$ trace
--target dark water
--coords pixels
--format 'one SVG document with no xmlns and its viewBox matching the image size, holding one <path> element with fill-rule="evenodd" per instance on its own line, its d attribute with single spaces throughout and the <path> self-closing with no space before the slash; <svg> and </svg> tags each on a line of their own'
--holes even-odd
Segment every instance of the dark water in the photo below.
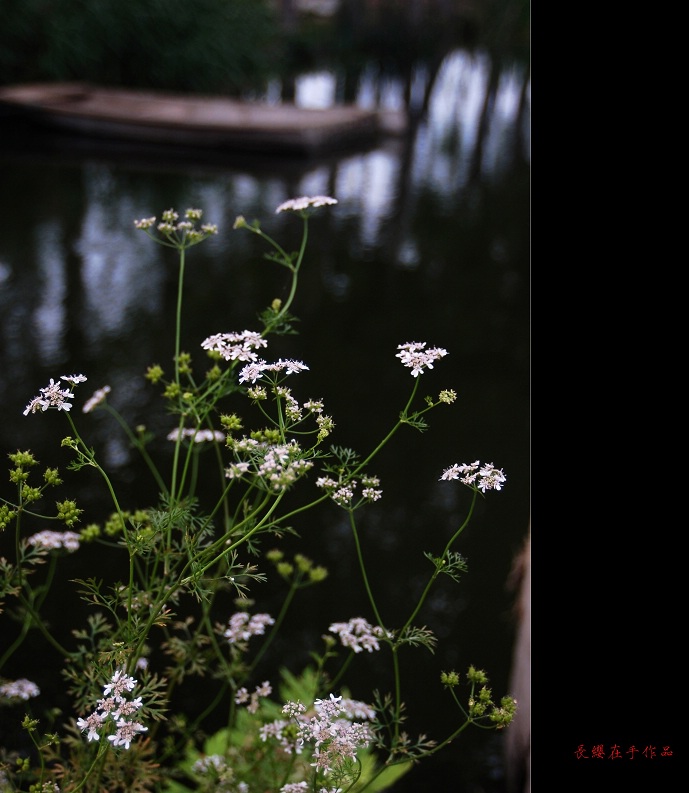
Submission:
<svg viewBox="0 0 689 793">
<path fill-rule="evenodd" d="M 530 245 L 529 80 L 519 63 L 502 66 L 496 83 L 488 55 L 456 50 L 444 62 L 426 112 L 408 138 L 387 140 L 375 149 L 308 162 L 205 158 L 99 147 L 93 142 L 26 137 L 0 125 L 3 233 L 0 237 L 1 448 L 31 448 L 44 463 L 67 464 L 58 442 L 67 430 L 57 414 L 22 417 L 24 406 L 52 376 L 83 372 L 94 389 L 106 383 L 112 387 L 111 400 L 134 424 L 143 420 L 163 434 L 169 427 L 156 395 L 141 377 L 150 363 L 171 364 L 176 288 L 176 259 L 133 228 L 132 219 L 197 205 L 221 233 L 189 253 L 183 347 L 200 358 L 200 342 L 212 333 L 258 327 L 255 315 L 285 290 L 283 273 L 261 259 L 265 250 L 251 234 L 231 230 L 236 215 L 261 219 L 263 228 L 288 248 L 296 246 L 301 227 L 290 214 L 275 215 L 275 207 L 288 197 L 326 193 L 340 201 L 314 218 L 302 283 L 293 311 L 300 319 L 300 334 L 272 347 L 274 354 L 298 358 L 308 364 L 308 396 L 322 396 L 338 427 L 332 442 L 367 452 L 402 409 L 412 380 L 394 356 L 399 343 L 424 340 L 451 353 L 422 377 L 429 394 L 453 387 L 460 397 L 453 407 L 433 412 L 427 433 L 402 432 L 375 464 L 385 495 L 361 526 L 365 555 L 379 563 L 380 577 L 374 581 L 390 624 L 407 612 L 427 573 L 423 551 L 440 551 L 467 504 L 438 477 L 454 462 L 491 461 L 506 471 L 507 486 L 483 502 L 458 549 L 469 559 L 469 571 L 461 585 L 441 585 L 420 620 L 436 631 L 441 643 L 435 656 L 418 649 L 402 660 L 410 691 L 408 732 L 440 739 L 449 723 L 438 679 L 440 669 L 485 667 L 496 695 L 506 694 L 514 631 L 507 581 L 513 559 L 526 537 L 530 513 L 529 249 Z M 304 658 L 308 642 L 327 628 L 327 620 L 347 619 L 367 606 L 360 593 L 350 537 L 335 508 L 298 528 L 308 542 L 308 553 L 332 572 L 316 597 L 300 602 L 284 657 Z M 412 772 L 397 790 L 501 793 L 504 788 L 503 734 L 468 732 L 443 754 Z M 107 422 L 93 421 L 92 439 L 133 504 L 151 492 L 125 441 Z M 103 517 L 103 495 L 70 474 L 67 480 L 92 521 Z M 303 82 L 304 102 L 327 102 L 328 78 L 319 74 Z M 393 81 L 381 94 L 391 107 L 400 96 Z M 23 674 L 11 664 L 1 672 L 9 677 Z"/>
</svg>

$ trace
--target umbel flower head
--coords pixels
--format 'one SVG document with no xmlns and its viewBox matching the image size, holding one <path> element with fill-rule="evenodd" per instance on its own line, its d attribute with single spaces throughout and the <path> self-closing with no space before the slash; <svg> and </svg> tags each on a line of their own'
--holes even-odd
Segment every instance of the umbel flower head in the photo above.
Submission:
<svg viewBox="0 0 689 793">
<path fill-rule="evenodd" d="M 202 348 L 218 355 L 228 361 L 236 360 L 250 362 L 258 361 L 258 356 L 253 350 L 267 346 L 267 340 L 257 332 L 245 330 L 239 333 L 217 333 L 205 339 L 201 344 Z"/>
<path fill-rule="evenodd" d="M 69 388 L 62 388 L 60 382 L 56 382 L 51 378 L 48 386 L 40 389 L 40 394 L 32 399 L 25 408 L 23 415 L 40 411 L 44 412 L 51 408 L 64 411 L 70 411 L 72 406 L 72 402 L 68 401 L 74 398 L 73 390 L 76 385 L 88 379 L 83 375 L 64 375 L 59 378 L 69 384 Z"/>
<path fill-rule="evenodd" d="M 477 460 L 471 464 L 455 464 L 445 469 L 439 480 L 460 480 L 463 484 L 477 489 L 484 493 L 488 490 L 501 490 L 506 478 L 502 469 L 495 468 L 492 462 L 483 465 Z"/>
<path fill-rule="evenodd" d="M 27 540 L 28 544 L 36 547 L 40 550 L 48 551 L 63 548 L 71 553 L 79 549 L 80 543 L 80 535 L 73 531 L 59 532 L 49 530 L 44 530 L 30 536 Z"/>
<path fill-rule="evenodd" d="M 33 697 L 39 696 L 40 690 L 36 684 L 25 678 L 3 682 L 0 686 L 0 698 L 12 701 L 27 700 Z"/>
<path fill-rule="evenodd" d="M 146 727 L 134 717 L 142 706 L 142 697 L 129 698 L 130 693 L 134 690 L 137 680 L 127 675 L 124 670 L 117 670 L 103 689 L 103 698 L 98 701 L 96 709 L 86 717 L 77 719 L 77 725 L 82 732 L 86 732 L 88 741 L 98 741 L 105 730 L 111 733 L 106 738 L 115 746 L 123 746 L 128 750 L 132 741 L 138 733 L 148 731 Z M 111 731 L 114 725 L 115 731 Z"/>
<path fill-rule="evenodd" d="M 433 369 L 433 363 L 448 354 L 447 350 L 439 347 L 435 347 L 426 349 L 426 342 L 410 342 L 398 345 L 398 350 L 401 350 L 396 355 L 401 361 L 403 365 L 412 369 L 412 376 L 416 377 L 423 372 L 426 368 Z"/>
<path fill-rule="evenodd" d="M 308 197 L 304 196 L 290 199 L 280 204 L 276 209 L 276 213 L 280 213 L 284 211 L 291 211 L 303 213 L 311 208 L 317 208 L 321 206 L 333 205 L 338 203 L 337 199 L 328 196 L 320 195 Z"/>
<path fill-rule="evenodd" d="M 296 719 L 298 726 L 298 741 L 302 744 L 312 744 L 313 765 L 319 770 L 327 774 L 344 770 L 349 760 L 355 760 L 358 748 L 367 748 L 373 738 L 373 733 L 367 724 L 360 722 L 351 722 L 347 717 L 347 709 L 343 703 L 341 696 L 335 696 L 331 693 L 328 699 L 317 699 L 314 703 L 315 715 L 308 719 L 300 715 L 304 710 L 302 703 L 287 702 L 283 707 L 283 713 Z"/>
<path fill-rule="evenodd" d="M 160 244 L 181 250 L 188 248 L 201 242 L 210 236 L 218 233 L 217 225 L 204 223 L 197 227 L 196 223 L 200 221 L 202 216 L 202 209 L 187 208 L 185 211 L 183 220 L 179 220 L 179 214 L 173 208 L 162 212 L 162 220 L 156 225 L 156 216 L 140 219 L 134 221 L 135 227 L 144 231 L 153 239 Z M 159 237 L 154 233 L 153 228 L 158 231 Z"/>
<path fill-rule="evenodd" d="M 329 630 L 338 635 L 343 646 L 348 647 L 357 653 L 367 650 L 369 653 L 380 649 L 379 638 L 392 638 L 392 633 L 379 626 L 373 626 L 365 619 L 361 617 L 355 617 L 346 622 L 337 622 L 330 625 Z"/>
<path fill-rule="evenodd" d="M 91 397 L 86 401 L 82 408 L 82 413 L 89 413 L 96 409 L 95 408 L 104 403 L 111 390 L 110 385 L 106 385 L 95 391 Z"/>
</svg>

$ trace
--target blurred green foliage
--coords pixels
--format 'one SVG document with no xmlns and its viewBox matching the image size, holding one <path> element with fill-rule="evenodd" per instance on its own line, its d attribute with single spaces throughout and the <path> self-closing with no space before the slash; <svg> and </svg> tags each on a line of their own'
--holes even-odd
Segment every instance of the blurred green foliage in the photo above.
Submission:
<svg viewBox="0 0 689 793">
<path fill-rule="evenodd" d="M 232 94 L 251 88 L 260 88 L 280 57 L 280 27 L 275 5 L 266 0 L 46 0 L 2 0 L 3 21 L 0 27 L 0 84 L 36 81 L 82 80 L 107 85 Z"/>
<path fill-rule="evenodd" d="M 312 69 L 330 69 L 345 75 L 344 98 L 350 99 L 363 69 L 374 66 L 381 75 L 408 76 L 420 62 L 434 71 L 446 53 L 459 45 L 470 49 L 480 47 L 528 58 L 530 14 L 530 0 L 342 0 L 331 18 L 291 10 L 277 0 L 0 0 L 4 20 L 0 29 L 0 84 L 80 80 L 106 85 L 238 96 L 263 93 L 272 77 L 281 79 L 283 95 L 289 95 L 291 81 L 299 74 Z"/>
</svg>

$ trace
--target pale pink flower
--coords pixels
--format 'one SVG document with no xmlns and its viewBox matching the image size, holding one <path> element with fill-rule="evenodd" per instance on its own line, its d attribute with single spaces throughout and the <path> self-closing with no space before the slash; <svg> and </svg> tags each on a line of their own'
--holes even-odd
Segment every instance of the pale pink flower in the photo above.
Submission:
<svg viewBox="0 0 689 793">
<path fill-rule="evenodd" d="M 289 210 L 297 212 L 301 212 L 311 207 L 315 208 L 328 205 L 333 205 L 338 203 L 337 199 L 328 196 L 320 195 L 310 197 L 304 196 L 290 199 L 280 204 L 275 211 L 278 213 Z"/>
</svg>

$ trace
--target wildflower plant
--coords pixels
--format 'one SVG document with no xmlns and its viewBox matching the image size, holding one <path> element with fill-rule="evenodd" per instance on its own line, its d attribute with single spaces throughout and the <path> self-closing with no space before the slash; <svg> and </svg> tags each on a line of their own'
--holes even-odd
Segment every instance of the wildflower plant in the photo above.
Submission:
<svg viewBox="0 0 689 793">
<path fill-rule="evenodd" d="M 105 520 L 94 523 L 72 499 L 52 495 L 65 486 L 59 470 L 43 466 L 29 450 L 8 453 L 10 493 L 0 498 L 0 596 L 8 625 L 0 652 L 0 704 L 4 723 L 15 725 L 14 742 L 0 749 L 3 790 L 220 792 L 379 791 L 390 787 L 410 766 L 443 749 L 470 725 L 497 730 L 509 725 L 517 704 L 507 695 L 495 701 L 484 670 L 438 671 L 438 686 L 445 690 L 457 722 L 446 736 L 413 738 L 405 731 L 405 691 L 399 654 L 409 648 L 435 649 L 436 636 L 419 620 L 440 575 L 459 581 L 468 566 L 456 547 L 478 500 L 505 487 L 505 473 L 491 462 L 452 463 L 437 478 L 470 491 L 472 505 L 440 550 L 426 552 L 427 582 L 401 624 L 390 624 L 376 594 L 375 568 L 363 555 L 359 534 L 359 511 L 375 509 L 385 490 L 371 465 L 401 430 L 425 430 L 430 412 L 456 403 L 452 388 L 421 396 L 430 374 L 449 352 L 421 341 L 402 342 L 391 353 L 410 371 L 409 390 L 381 437 L 362 453 L 330 443 L 336 424 L 323 397 L 302 396 L 299 379 L 310 368 L 304 361 L 271 355 L 271 338 L 296 332 L 292 309 L 307 248 L 312 213 L 338 202 L 327 196 L 293 198 L 277 207 L 302 222 L 299 250 L 289 253 L 256 222 L 237 217 L 233 228 L 255 234 L 268 248 L 266 258 L 288 272 L 288 298 L 274 300 L 259 316 L 260 328 L 219 331 L 199 342 L 196 358 L 181 349 L 187 251 L 219 232 L 215 225 L 201 222 L 200 208 L 137 220 L 134 227 L 177 254 L 178 278 L 173 366 L 170 372 L 153 362 L 143 376 L 160 394 L 172 426 L 162 440 L 170 448 L 157 459 L 155 441 L 144 427 L 131 428 L 109 401 L 113 389 L 105 383 L 85 392 L 86 374 L 58 375 L 28 401 L 25 420 L 40 421 L 47 411 L 61 412 L 68 433 L 60 440 L 71 471 L 92 470 L 101 483 Z M 270 654 L 299 593 L 326 580 L 328 571 L 304 553 L 288 554 L 282 540 L 297 537 L 304 514 L 326 502 L 336 505 L 346 517 L 367 611 L 320 627 L 323 646 L 305 650 L 300 669 L 291 669 Z M 151 479 L 151 503 L 128 504 L 89 438 L 94 411 L 107 412 L 140 455 Z M 108 560 L 109 581 L 84 573 L 71 579 L 87 610 L 66 642 L 43 616 L 58 566 L 69 556 L 72 570 L 86 547 L 99 548 Z M 7 666 L 22 655 L 31 628 L 64 660 L 59 674 L 72 711 L 51 709 L 51 693 L 30 680 L 2 677 Z M 367 690 L 351 692 L 346 676 L 351 665 L 374 653 L 390 662 L 392 690 L 383 692 L 374 680 Z M 279 582 L 285 592 L 275 614 L 261 609 L 262 583 Z M 17 735 L 23 730 L 31 737 L 32 752 Z"/>
</svg>

